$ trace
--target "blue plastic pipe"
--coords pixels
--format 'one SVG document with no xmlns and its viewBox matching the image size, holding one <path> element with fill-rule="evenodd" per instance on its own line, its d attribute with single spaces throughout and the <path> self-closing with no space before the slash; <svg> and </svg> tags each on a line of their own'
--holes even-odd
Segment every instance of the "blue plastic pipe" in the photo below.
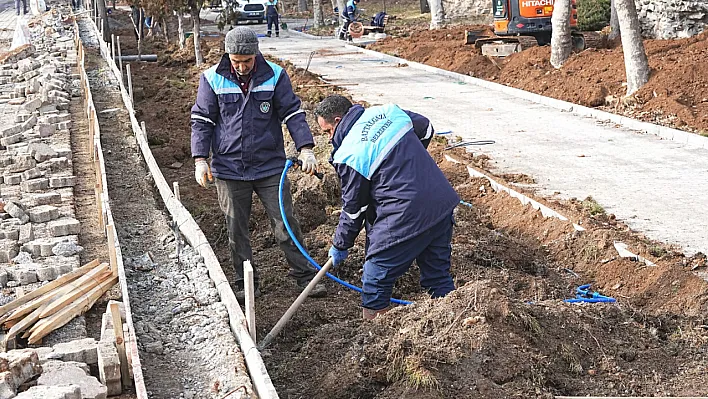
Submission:
<svg viewBox="0 0 708 399">
<path fill-rule="evenodd" d="M 285 214 L 283 202 L 283 194 L 284 184 L 288 170 L 293 166 L 293 162 L 290 159 L 286 160 L 284 169 L 281 175 L 279 186 L 279 202 L 281 217 L 288 233 L 294 243 L 301 253 L 308 261 L 312 265 L 319 271 L 322 267 L 311 257 L 295 236 Z M 332 280 L 342 285 L 343 286 L 355 291 L 361 293 L 362 289 L 338 278 L 330 273 L 325 274 Z M 399 299 L 391 298 L 392 303 L 403 305 L 410 305 L 412 302 Z"/>
</svg>

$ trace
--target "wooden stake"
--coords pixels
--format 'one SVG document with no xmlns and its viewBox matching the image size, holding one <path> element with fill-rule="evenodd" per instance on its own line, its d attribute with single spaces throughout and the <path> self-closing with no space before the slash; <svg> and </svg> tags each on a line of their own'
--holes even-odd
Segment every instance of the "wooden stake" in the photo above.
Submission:
<svg viewBox="0 0 708 399">
<path fill-rule="evenodd" d="M 173 189 L 175 197 L 178 201 L 181 201 L 180 191 L 178 182 L 173 182 Z"/>
<path fill-rule="evenodd" d="M 128 90 L 131 103 L 131 108 L 133 108 L 134 110 L 133 103 L 134 105 L 133 95 L 133 91 L 131 73 L 130 64 L 126 64 L 126 70 L 128 85 Z"/>
<path fill-rule="evenodd" d="M 285 313 L 267 335 L 258 347 L 260 351 L 271 343 L 273 340 L 292 317 L 299 307 L 309 295 L 310 292 L 333 265 L 333 258 L 329 258 L 329 259 L 301 293 Z"/>
<path fill-rule="evenodd" d="M 0 314 L 4 314 L 11 311 L 28 302 L 44 294 L 53 290 L 58 287 L 79 277 L 99 265 L 99 261 L 96 259 L 87 264 L 66 274 L 47 284 L 0 307 Z"/>
<path fill-rule="evenodd" d="M 96 183 L 95 185 L 96 199 L 98 215 L 98 219 L 99 225 L 101 229 L 104 229 L 103 211 L 102 196 L 102 191 L 99 183 Z"/>
<path fill-rule="evenodd" d="M 115 244 L 115 236 L 116 232 L 115 228 L 113 224 L 108 224 L 106 227 L 107 232 L 107 236 L 109 256 L 111 269 L 113 272 L 113 276 L 118 276 L 117 258 Z"/>
<path fill-rule="evenodd" d="M 35 344 L 52 331 L 64 325 L 70 321 L 75 317 L 80 315 L 92 307 L 95 302 L 118 281 L 118 277 L 110 277 L 94 288 L 87 294 L 76 300 L 66 307 L 45 320 L 40 327 L 34 330 L 28 340 L 29 344 Z"/>
<path fill-rule="evenodd" d="M 122 55 L 120 43 L 120 39 L 119 35 L 116 39 L 118 55 L 119 64 L 119 68 L 121 76 L 121 83 L 123 83 L 123 70 Z"/>
<path fill-rule="evenodd" d="M 122 382 L 124 387 L 130 387 L 132 384 L 129 373 L 129 367 L 126 353 L 123 329 L 123 324 L 118 303 L 110 303 L 110 313 L 111 313 L 114 331 L 116 338 L 116 345 L 120 362 L 121 376 Z"/>
<path fill-rule="evenodd" d="M 115 58 L 116 52 L 115 54 L 116 48 L 115 35 L 113 34 L 111 34 L 111 60 L 113 60 L 115 64 Z"/>
<path fill-rule="evenodd" d="M 141 131 L 142 129 L 143 136 L 146 142 L 148 141 L 147 131 L 146 129 L 146 125 L 144 121 L 141 121 Z"/>
<path fill-rule="evenodd" d="M 251 336 L 254 342 L 257 342 L 256 339 L 255 310 L 254 283 L 253 268 L 249 260 L 243 261 L 244 279 L 246 317 L 248 329 Z"/>
</svg>

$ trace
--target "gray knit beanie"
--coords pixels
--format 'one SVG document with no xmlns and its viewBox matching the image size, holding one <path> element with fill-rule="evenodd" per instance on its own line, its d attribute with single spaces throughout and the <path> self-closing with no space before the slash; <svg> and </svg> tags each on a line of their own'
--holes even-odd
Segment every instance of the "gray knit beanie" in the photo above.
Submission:
<svg viewBox="0 0 708 399">
<path fill-rule="evenodd" d="M 228 32 L 225 38 L 225 52 L 229 54 L 248 55 L 256 55 L 258 52 L 258 38 L 256 33 L 252 28 L 238 26 Z"/>
</svg>

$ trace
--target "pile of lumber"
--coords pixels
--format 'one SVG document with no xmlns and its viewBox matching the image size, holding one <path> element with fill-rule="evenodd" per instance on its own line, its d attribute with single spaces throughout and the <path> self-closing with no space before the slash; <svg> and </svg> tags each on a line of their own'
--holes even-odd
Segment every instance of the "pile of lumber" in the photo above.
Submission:
<svg viewBox="0 0 708 399">
<path fill-rule="evenodd" d="M 27 339 L 30 344 L 38 343 L 45 336 L 90 309 L 98 299 L 118 281 L 117 273 L 110 269 L 108 262 L 99 264 L 99 260 L 95 260 L 59 278 L 0 307 L 0 322 L 5 330 L 9 330 L 1 343 L 3 350 L 7 347 L 7 343 L 22 333 L 21 337 Z"/>
</svg>

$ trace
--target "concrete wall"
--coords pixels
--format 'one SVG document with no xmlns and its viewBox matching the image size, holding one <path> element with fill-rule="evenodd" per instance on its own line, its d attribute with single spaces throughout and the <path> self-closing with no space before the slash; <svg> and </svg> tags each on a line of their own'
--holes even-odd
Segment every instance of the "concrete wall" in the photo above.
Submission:
<svg viewBox="0 0 708 399">
<path fill-rule="evenodd" d="M 662 39 L 688 37 L 701 33 L 705 28 L 708 23 L 708 0 L 635 0 L 638 7 L 639 17 L 643 32 L 646 37 Z"/>
<path fill-rule="evenodd" d="M 482 23 L 487 24 L 492 22 L 492 0 L 442 0 L 446 20 L 453 20 L 464 19 L 473 23 Z"/>
<path fill-rule="evenodd" d="M 641 25 L 645 37 L 662 39 L 688 37 L 702 32 L 708 24 L 708 0 L 636 0 Z M 446 19 L 450 21 L 461 19 L 475 23 L 491 23 L 493 18 L 491 8 L 492 0 L 442 0 Z"/>
</svg>

